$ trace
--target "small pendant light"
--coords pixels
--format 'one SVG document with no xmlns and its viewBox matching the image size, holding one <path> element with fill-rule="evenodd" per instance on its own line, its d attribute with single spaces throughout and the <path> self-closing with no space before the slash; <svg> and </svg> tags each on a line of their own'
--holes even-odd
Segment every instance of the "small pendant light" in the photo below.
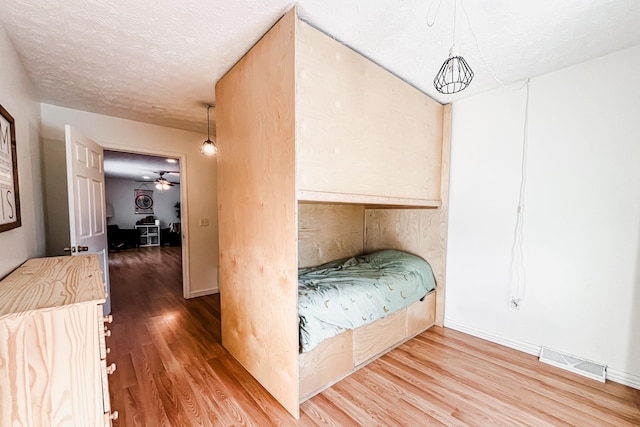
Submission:
<svg viewBox="0 0 640 427">
<path fill-rule="evenodd" d="M 211 156 L 217 154 L 217 147 L 214 141 L 210 140 L 210 120 L 209 111 L 212 105 L 207 104 L 207 125 L 208 135 L 207 140 L 203 142 L 200 150 L 202 154 Z"/>
<path fill-rule="evenodd" d="M 474 75 L 473 72 L 463 57 L 458 54 L 455 44 L 455 35 L 457 0 L 454 0 L 454 14 L 453 37 L 453 44 L 449 52 L 449 57 L 443 64 L 433 81 L 435 87 L 440 93 L 447 94 L 453 94 L 461 91 L 468 87 Z"/>
</svg>

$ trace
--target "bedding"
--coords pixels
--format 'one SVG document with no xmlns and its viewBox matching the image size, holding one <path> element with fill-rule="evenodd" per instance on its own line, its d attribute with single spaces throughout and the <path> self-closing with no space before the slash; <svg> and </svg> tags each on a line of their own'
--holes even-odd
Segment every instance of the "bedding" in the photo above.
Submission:
<svg viewBox="0 0 640 427">
<path fill-rule="evenodd" d="M 431 267 L 428 262 L 417 256 L 397 250 L 384 250 L 360 256 L 341 259 L 310 268 L 299 268 L 298 279 L 300 338 L 300 352 L 309 351 L 323 341 L 347 330 L 359 327 L 391 314 L 421 299 L 428 293 L 435 289 L 436 284 Z"/>
</svg>

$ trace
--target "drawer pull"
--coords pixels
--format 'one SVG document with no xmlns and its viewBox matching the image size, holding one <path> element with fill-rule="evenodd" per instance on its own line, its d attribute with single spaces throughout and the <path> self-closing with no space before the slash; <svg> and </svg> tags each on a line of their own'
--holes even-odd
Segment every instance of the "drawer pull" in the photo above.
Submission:
<svg viewBox="0 0 640 427">
<path fill-rule="evenodd" d="M 107 347 L 105 351 L 106 351 L 107 355 L 108 354 L 111 352 L 110 348 Z"/>
<path fill-rule="evenodd" d="M 113 363 L 107 367 L 106 370 L 107 374 L 109 375 L 113 374 L 116 370 L 116 365 L 117 364 Z"/>
<path fill-rule="evenodd" d="M 113 317 L 111 314 L 104 317 L 104 323 L 109 323 L 109 324 L 113 322 Z"/>
<path fill-rule="evenodd" d="M 106 337 L 110 337 L 111 335 L 111 330 L 110 330 L 105 327 L 105 335 Z"/>
<path fill-rule="evenodd" d="M 110 419 L 113 420 L 117 420 L 119 416 L 118 411 L 113 411 L 109 416 Z"/>
</svg>

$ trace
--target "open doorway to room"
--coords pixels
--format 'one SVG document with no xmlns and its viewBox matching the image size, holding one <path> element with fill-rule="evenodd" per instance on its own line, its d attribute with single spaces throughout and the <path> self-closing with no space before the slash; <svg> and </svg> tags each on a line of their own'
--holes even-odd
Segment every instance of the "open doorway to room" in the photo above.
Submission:
<svg viewBox="0 0 640 427">
<path fill-rule="evenodd" d="M 141 261 L 147 269 L 147 273 L 160 270 L 176 279 L 171 281 L 181 288 L 173 290 L 179 295 L 182 291 L 182 247 L 180 164 L 180 159 L 108 150 L 104 150 L 105 193 L 110 269 L 117 268 L 121 277 L 132 277 L 138 275 Z M 139 281 L 151 284 L 155 281 L 154 274 L 148 274 Z M 118 289 L 119 283 L 112 283 L 112 291 L 115 295 L 125 290 Z"/>
</svg>

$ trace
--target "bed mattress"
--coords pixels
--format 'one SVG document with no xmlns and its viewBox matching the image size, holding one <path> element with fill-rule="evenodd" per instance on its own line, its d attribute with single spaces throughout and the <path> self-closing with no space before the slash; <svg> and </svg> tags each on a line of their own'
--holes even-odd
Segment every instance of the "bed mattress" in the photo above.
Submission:
<svg viewBox="0 0 640 427">
<path fill-rule="evenodd" d="M 422 258 L 405 252 L 393 250 L 383 250 L 365 255 L 337 260 L 315 267 L 298 269 L 298 278 L 300 337 L 300 352 L 310 351 L 321 342 L 347 330 L 359 327 L 391 314 L 421 299 L 436 286 L 431 266 Z"/>
</svg>

